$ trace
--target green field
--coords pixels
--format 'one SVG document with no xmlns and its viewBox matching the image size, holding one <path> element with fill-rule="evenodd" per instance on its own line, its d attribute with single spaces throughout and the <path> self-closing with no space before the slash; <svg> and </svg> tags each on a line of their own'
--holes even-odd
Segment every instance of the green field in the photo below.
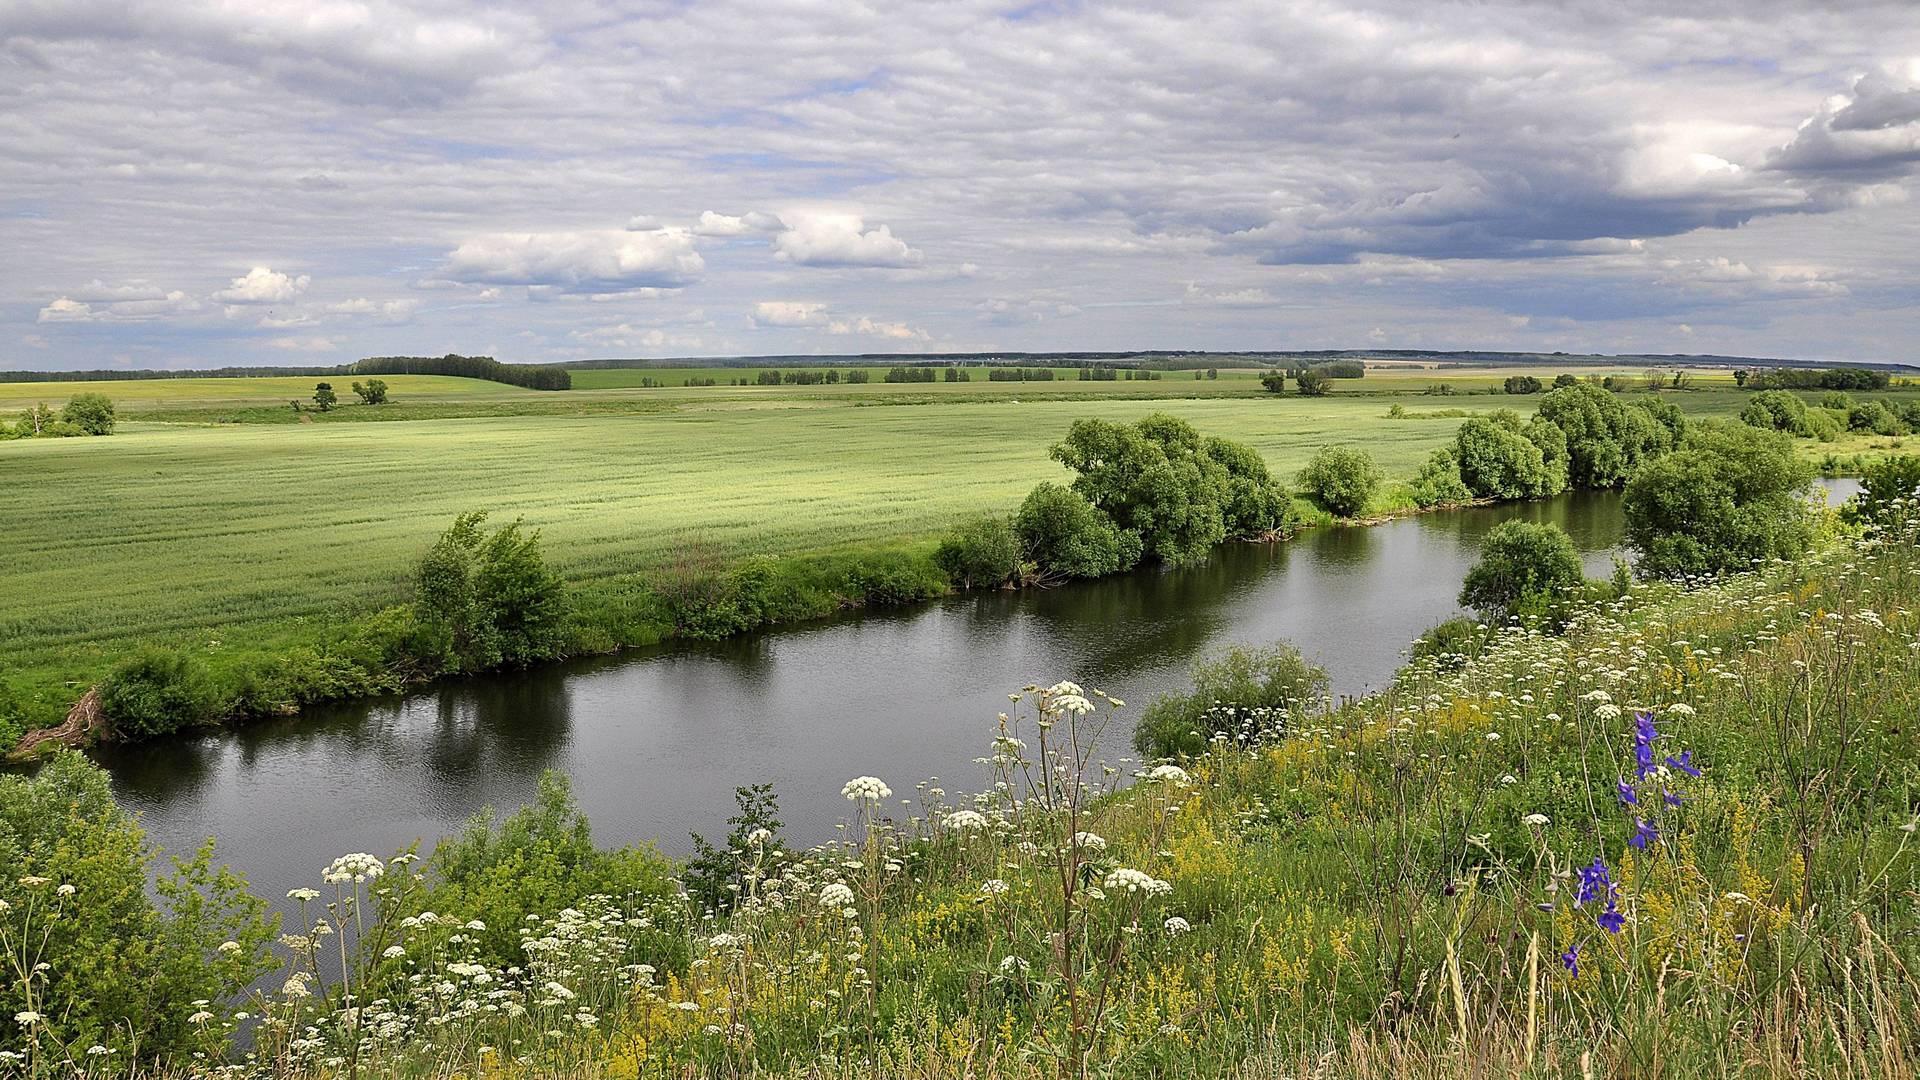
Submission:
<svg viewBox="0 0 1920 1080">
<path fill-rule="evenodd" d="M 1010 511 L 1036 481 L 1066 477 L 1046 452 L 1077 417 L 1132 419 L 1160 409 L 1257 448 L 1284 479 L 1325 443 L 1362 445 L 1394 479 L 1410 476 L 1429 451 L 1452 440 L 1458 412 L 1531 407 L 1536 399 L 1498 395 L 1423 396 L 1419 390 L 1451 373 L 1425 371 L 1343 382 L 1325 399 L 1261 394 L 1250 372 L 1146 382 L 964 383 L 531 391 L 467 379 L 393 375 L 393 405 L 344 407 L 306 424 L 283 403 L 315 379 L 197 379 L 0 386 L 0 410 L 85 389 L 108 393 L 134 421 L 112 437 L 0 442 L 0 566 L 0 658 L 43 720 L 142 643 L 203 650 L 268 649 L 309 636 L 330 620 L 399 599 L 409 567 L 457 514 L 480 508 L 543 530 L 548 557 L 576 583 L 602 583 L 641 575 L 690 549 L 722 561 L 750 554 L 788 555 L 924 544 L 967 513 Z M 1732 415 L 1746 396 L 1727 388 L 1675 395 L 1690 415 Z M 1850 452 L 1887 442 L 1855 438 L 1807 448 L 1809 453 Z M 1494 376 L 1461 372 L 1463 387 Z M 1387 419 L 1394 403 L 1410 415 Z"/>
</svg>

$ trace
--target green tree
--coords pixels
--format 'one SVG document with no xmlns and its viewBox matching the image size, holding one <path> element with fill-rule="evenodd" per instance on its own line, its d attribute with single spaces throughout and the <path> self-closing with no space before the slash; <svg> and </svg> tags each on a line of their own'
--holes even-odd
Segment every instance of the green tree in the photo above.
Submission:
<svg viewBox="0 0 1920 1080">
<path fill-rule="evenodd" d="M 1507 377 L 1504 381 L 1504 392 L 1510 395 L 1527 395 L 1540 393 L 1543 387 L 1541 382 L 1538 378 L 1531 375 L 1516 375 Z"/>
<path fill-rule="evenodd" d="M 741 899 L 746 882 L 745 871 L 757 862 L 764 869 L 781 858 L 784 848 L 777 798 L 770 783 L 736 787 L 736 814 L 726 822 L 731 827 L 723 848 L 717 848 L 699 834 L 691 835 L 695 854 L 689 859 L 682 877 L 688 895 L 710 911 L 725 912 L 733 910 Z"/>
<path fill-rule="evenodd" d="M 1203 440 L 1188 423 L 1172 416 L 1155 412 L 1128 426 L 1103 420 L 1076 420 L 1065 439 L 1051 449 L 1052 456 L 1078 474 L 1072 487 L 1121 530 L 1138 536 L 1145 553 L 1172 565 L 1201 560 L 1228 535 L 1225 507 L 1232 478 L 1226 466 L 1209 453 Z"/>
<path fill-rule="evenodd" d="M 370 378 L 365 384 L 355 381 L 351 386 L 352 392 L 359 397 L 363 405 L 377 405 L 385 403 L 388 399 L 388 385 L 383 380 L 376 378 Z"/>
<path fill-rule="evenodd" d="M 319 382 L 316 386 L 312 399 L 317 410 L 323 412 L 328 411 L 337 403 L 337 396 L 330 383 L 326 382 Z"/>
<path fill-rule="evenodd" d="M 1473 498 L 1473 493 L 1461 478 L 1459 463 L 1452 448 L 1441 448 L 1433 451 L 1409 486 L 1416 504 L 1422 508 L 1466 503 Z"/>
<path fill-rule="evenodd" d="M 1277 370 L 1264 373 L 1260 379 L 1261 384 L 1267 392 L 1278 394 L 1285 392 L 1286 376 L 1284 372 Z"/>
<path fill-rule="evenodd" d="M 100 436 L 112 434 L 115 426 L 115 409 L 110 399 L 100 393 L 83 393 L 71 398 L 62 411 L 61 418 L 67 422 L 75 425 L 89 435 Z"/>
<path fill-rule="evenodd" d="M 1569 484 L 1577 488 L 1605 489 L 1621 487 L 1642 460 L 1670 449 L 1676 433 L 1667 425 L 1684 426 L 1677 408 L 1657 398 L 1627 406 L 1617 396 L 1590 385 L 1580 384 L 1553 390 L 1542 399 L 1536 416 L 1555 425 L 1564 433 L 1569 459 Z"/>
<path fill-rule="evenodd" d="M 152 851 L 135 817 L 115 804 L 106 774 L 77 753 L 61 752 L 32 776 L 0 776 L 0 936 L 0 1015 L 8 1025 L 0 1047 L 18 1048 L 26 1026 L 15 1017 L 28 1012 L 43 1053 L 91 1066 L 88 1048 L 98 1044 L 114 1052 L 117 1070 L 170 1061 L 184 1067 L 195 1053 L 221 1054 L 220 1035 L 247 985 L 277 966 L 267 949 L 278 927 L 266 903 L 247 894 L 244 880 L 213 865 L 211 843 L 155 880 Z M 204 1009 L 212 1019 L 201 1024 L 191 1018 Z"/>
<path fill-rule="evenodd" d="M 1318 397 L 1327 395 L 1332 387 L 1332 378 L 1317 368 L 1307 368 L 1297 373 L 1295 377 L 1296 392 L 1302 396 Z"/>
<path fill-rule="evenodd" d="M 1074 489 L 1043 481 L 1031 491 L 1015 516 L 1014 526 L 1026 557 L 1044 573 L 1073 578 L 1097 578 L 1134 567 L 1143 555 L 1139 535 L 1121 530 Z"/>
<path fill-rule="evenodd" d="M 1627 544 L 1639 554 L 1637 569 L 1642 576 L 1659 577 L 1722 573 L 1746 569 L 1758 561 L 1799 556 L 1810 546 L 1813 528 L 1803 493 L 1813 477 L 1813 467 L 1798 456 L 1789 441 L 1780 434 L 1739 424 L 1708 423 L 1692 425 L 1679 450 L 1646 464 L 1628 483 L 1623 501 Z"/>
<path fill-rule="evenodd" d="M 1493 528 L 1483 540 L 1480 559 L 1465 577 L 1459 603 L 1474 609 L 1490 621 L 1504 618 L 1522 608 L 1546 606 L 1578 586 L 1584 581 L 1582 565 L 1571 538 L 1557 525 L 1508 520 Z"/>
<path fill-rule="evenodd" d="M 1578 385 L 1580 381 L 1577 376 L 1570 373 L 1562 373 L 1555 378 L 1553 382 L 1553 388 L 1559 388 Z"/>
<path fill-rule="evenodd" d="M 1462 480 L 1475 497 L 1506 500 L 1544 498 L 1565 489 L 1565 472 L 1553 450 L 1564 452 L 1564 434 L 1557 447 L 1547 430 L 1559 431 L 1552 424 L 1537 420 L 1530 426 L 1511 410 L 1500 410 L 1488 416 L 1469 418 L 1457 431 L 1454 450 Z"/>
<path fill-rule="evenodd" d="M 1263 457 L 1249 445 L 1218 437 L 1207 437 L 1202 444 L 1203 454 L 1224 469 L 1226 475 L 1222 492 L 1222 514 L 1227 534 L 1231 538 L 1259 537 L 1288 530 L 1291 504 L 1281 486 L 1273 479 Z"/>
<path fill-rule="evenodd" d="M 487 513 L 483 511 L 460 515 L 424 558 L 415 573 L 415 615 L 433 658 L 453 672 L 474 672 L 506 664 L 523 664 L 552 657 L 560 652 L 567 605 L 564 581 L 543 563 L 538 532 L 523 534 L 519 520 L 489 533 L 483 526 Z"/>
<path fill-rule="evenodd" d="M 1326 446 L 1319 449 L 1297 476 L 1296 482 L 1300 489 L 1327 511 L 1342 517 L 1354 517 L 1363 511 L 1383 480 L 1383 473 L 1366 451 L 1344 446 Z"/>
<path fill-rule="evenodd" d="M 167 650 L 153 649 L 138 654 L 118 664 L 100 685 L 101 708 L 115 735 L 130 740 L 148 738 L 215 722 L 221 711 L 220 701 L 205 666 L 189 655 Z"/>
</svg>

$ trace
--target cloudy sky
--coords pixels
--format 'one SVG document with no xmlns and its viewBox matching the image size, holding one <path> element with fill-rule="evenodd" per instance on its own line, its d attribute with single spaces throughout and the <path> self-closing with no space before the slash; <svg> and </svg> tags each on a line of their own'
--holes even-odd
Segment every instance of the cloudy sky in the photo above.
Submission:
<svg viewBox="0 0 1920 1080">
<path fill-rule="evenodd" d="M 424 0 L 0 0 L 0 369 L 335 362 L 370 354 L 475 352 L 513 361 L 757 353 L 1007 349 L 1418 347 L 1717 352 L 1867 360 L 1920 359 L 1920 18 L 1912 1 L 1612 0 L 1607 4 L 1332 0 L 1149 4 L 559 1 L 510 5 Z"/>
</svg>

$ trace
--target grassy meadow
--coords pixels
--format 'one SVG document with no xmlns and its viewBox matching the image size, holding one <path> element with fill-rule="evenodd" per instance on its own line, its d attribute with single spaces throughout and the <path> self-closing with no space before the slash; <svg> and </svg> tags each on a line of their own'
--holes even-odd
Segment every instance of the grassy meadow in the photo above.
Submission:
<svg viewBox="0 0 1920 1080">
<path fill-rule="evenodd" d="M 1254 447 L 1287 479 L 1323 444 L 1364 446 L 1391 479 L 1409 477 L 1432 449 L 1449 443 L 1462 412 L 1531 407 L 1532 399 L 1481 393 L 1499 373 L 1391 369 L 1341 384 L 1326 398 L 1276 397 L 1259 390 L 1255 371 L 1225 371 L 1214 381 L 1170 371 L 1162 381 L 1009 383 L 882 384 L 818 386 L 633 388 L 640 371 L 579 371 L 581 389 L 549 393 L 443 376 L 388 376 L 392 403 L 297 414 L 285 404 L 316 380 L 280 378 L 0 385 L 0 411 L 90 388 L 113 397 L 124 421 L 114 437 L 1 443 L 0 532 L 0 665 L 39 723 L 55 720 L 79 692 L 141 644 L 158 644 L 220 655 L 305 641 L 332 620 L 398 600 L 409 569 L 457 513 L 482 509 L 541 530 L 549 559 L 576 585 L 607 590 L 676 561 L 925 546 L 966 514 L 1010 511 L 1035 482 L 1068 477 L 1046 452 L 1078 417 L 1130 420 L 1160 410 Z M 1732 416 L 1746 398 L 1729 387 L 1674 394 L 1689 414 Z M 1871 449 L 1875 441 L 1851 438 L 1820 452 Z M 1461 384 L 1453 397 L 1422 393 L 1446 380 Z M 659 369 L 645 374 L 687 377 L 700 369 Z"/>
</svg>

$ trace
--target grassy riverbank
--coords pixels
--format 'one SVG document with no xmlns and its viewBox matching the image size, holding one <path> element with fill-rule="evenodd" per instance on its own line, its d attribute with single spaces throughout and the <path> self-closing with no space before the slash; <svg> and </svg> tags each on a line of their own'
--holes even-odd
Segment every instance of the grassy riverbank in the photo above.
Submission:
<svg viewBox="0 0 1920 1080">
<path fill-rule="evenodd" d="M 1121 734 L 1140 710 L 1068 684 L 1019 691 L 1004 718 L 979 725 L 994 786 L 975 798 L 887 777 L 851 780 L 844 842 L 794 855 L 748 821 L 714 868 L 741 885 L 737 910 L 714 917 L 650 885 L 616 896 L 544 896 L 507 889 L 427 892 L 418 864 L 354 862 L 302 910 L 330 933 L 296 938 L 281 961 L 300 971 L 316 941 L 369 958 L 353 986 L 367 1012 L 344 1012 L 315 979 L 243 1007 L 266 1019 L 251 1075 L 336 1077 L 905 1076 L 1359 1076 L 1915 1077 L 1920 1025 L 1920 727 L 1920 521 L 1871 541 L 1833 532 L 1808 559 L 1708 584 L 1636 586 L 1623 598 L 1579 610 L 1562 636 L 1515 628 L 1475 653 L 1416 660 L 1384 694 L 1295 717 L 1288 733 L 1245 747 L 1225 743 L 1121 790 L 1083 747 L 1100 728 Z M 514 844 L 573 844 L 560 817 L 542 835 L 531 817 L 460 857 L 510 865 Z M 480 916 L 526 923 L 524 957 L 501 960 Z M 210 1011 L 202 1023 L 211 1052 L 229 1021 Z M 378 930 L 361 918 L 371 904 L 388 915 Z"/>
</svg>

